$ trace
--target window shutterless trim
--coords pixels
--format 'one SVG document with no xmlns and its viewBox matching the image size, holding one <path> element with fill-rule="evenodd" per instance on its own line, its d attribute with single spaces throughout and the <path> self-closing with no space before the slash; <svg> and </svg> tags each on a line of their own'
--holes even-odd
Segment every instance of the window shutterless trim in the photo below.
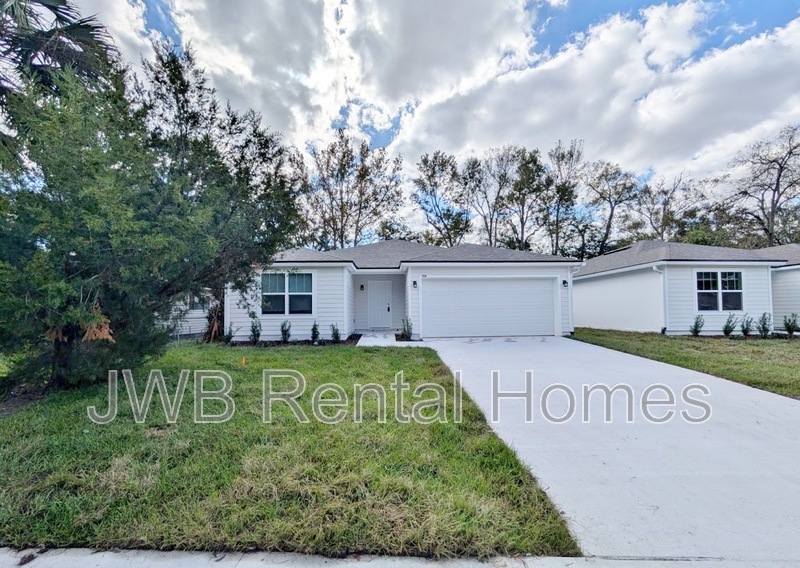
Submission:
<svg viewBox="0 0 800 568">
<path fill-rule="evenodd" d="M 314 316 L 316 312 L 316 271 L 263 271 L 261 275 L 261 315 L 272 316 Z M 290 281 L 292 276 L 308 276 L 310 280 L 310 291 L 306 291 L 306 286 L 301 286 L 302 290 L 294 292 L 290 291 Z M 283 303 L 282 310 L 265 312 L 264 307 L 266 297 L 283 298 Z M 264 284 L 265 278 L 273 277 L 281 275 L 282 279 L 274 279 L 282 284 L 274 287 L 277 288 L 282 288 L 282 291 L 272 291 L 264 292 Z M 305 310 L 301 311 L 292 311 L 292 303 L 297 304 L 297 300 L 292 301 L 293 298 L 307 298 L 310 303 L 310 311 Z"/>
<path fill-rule="evenodd" d="M 699 268 L 693 270 L 694 281 L 695 309 L 696 313 L 728 313 L 733 312 L 742 313 L 745 311 L 744 306 L 744 270 L 736 270 L 728 268 L 709 270 Z M 734 274 L 738 275 L 738 279 L 739 289 L 727 290 L 723 289 L 723 274 Z M 716 295 L 716 309 L 700 309 L 700 294 Z M 741 298 L 741 307 L 738 309 L 725 309 L 725 299 L 726 295 L 733 295 L 738 294 Z M 708 279 L 703 280 L 703 282 L 713 283 L 716 288 L 706 289 L 699 288 L 700 278 L 702 274 L 710 274 L 714 275 L 714 280 Z"/>
</svg>

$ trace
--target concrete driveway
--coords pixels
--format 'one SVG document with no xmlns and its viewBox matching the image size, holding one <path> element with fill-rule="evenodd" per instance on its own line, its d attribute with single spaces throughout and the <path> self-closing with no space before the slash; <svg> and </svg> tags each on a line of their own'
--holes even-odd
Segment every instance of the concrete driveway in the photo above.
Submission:
<svg viewBox="0 0 800 568">
<path fill-rule="evenodd" d="M 586 556 L 640 559 L 722 559 L 730 561 L 800 565 L 800 402 L 717 378 L 563 338 L 496 338 L 492 339 L 441 339 L 427 342 L 453 371 L 461 370 L 464 388 L 483 410 L 495 431 L 526 462 L 550 497 L 564 513 Z M 533 423 L 525 423 L 525 399 L 504 399 L 499 402 L 499 421 L 492 423 L 492 369 L 500 372 L 500 391 L 525 391 L 525 370 L 533 370 Z M 589 423 L 583 423 L 583 385 L 628 383 L 635 397 L 633 422 L 628 422 L 627 392 L 617 391 L 611 397 L 611 423 L 605 423 L 605 395 L 597 390 L 588 397 Z M 644 416 L 641 399 L 649 385 L 660 383 L 675 392 L 675 405 L 647 405 L 650 417 L 664 418 L 671 409 L 676 413 L 671 420 L 656 425 Z M 704 416 L 704 409 L 681 400 L 681 391 L 692 383 L 709 389 L 706 397 L 700 389 L 689 390 L 689 397 L 710 404 L 711 418 L 700 424 L 687 422 L 679 411 L 688 411 L 690 419 Z M 540 406 L 546 386 L 563 383 L 548 395 L 550 418 L 569 418 L 561 424 L 547 421 Z M 570 418 L 567 387 L 576 394 L 574 415 Z M 662 388 L 649 392 L 648 400 L 668 399 Z"/>
</svg>

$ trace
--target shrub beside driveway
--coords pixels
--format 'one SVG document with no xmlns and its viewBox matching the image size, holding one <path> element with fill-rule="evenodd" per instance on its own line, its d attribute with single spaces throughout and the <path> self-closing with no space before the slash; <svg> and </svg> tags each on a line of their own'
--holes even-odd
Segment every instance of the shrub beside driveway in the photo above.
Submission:
<svg viewBox="0 0 800 568">
<path fill-rule="evenodd" d="M 220 369 L 232 375 L 236 414 L 225 424 L 194 424 L 190 382 L 177 424 L 167 424 L 157 393 L 145 424 L 135 424 L 124 388 L 120 389 L 119 418 L 105 427 L 88 421 L 86 406 L 107 407 L 107 388 L 93 387 L 59 393 L 0 422 L 0 547 L 106 547 L 199 550 L 258 550 L 291 551 L 337 556 L 358 553 L 444 557 L 506 555 L 578 555 L 579 551 L 561 516 L 514 453 L 494 435 L 477 407 L 464 395 L 463 423 L 396 423 L 390 411 L 388 423 L 379 423 L 375 397 L 365 396 L 363 423 L 348 419 L 339 424 L 298 423 L 285 403 L 276 405 L 271 425 L 262 422 L 262 369 L 296 369 L 305 375 L 309 388 L 298 403 L 310 416 L 311 388 L 331 381 L 352 394 L 354 382 L 387 384 L 401 369 L 412 388 L 422 382 L 436 382 L 452 393 L 452 376 L 433 351 L 428 349 L 332 347 L 228 348 L 187 344 L 173 348 L 148 368 L 161 368 L 172 394 L 181 369 Z M 147 372 L 135 372 L 141 394 Z M 394 408 L 394 393 L 389 390 L 388 409 Z"/>
<path fill-rule="evenodd" d="M 578 328 L 573 339 L 702 372 L 779 394 L 800 399 L 800 341 L 781 339 L 731 339 L 711 337 L 666 336 L 653 333 L 639 333 Z"/>
</svg>

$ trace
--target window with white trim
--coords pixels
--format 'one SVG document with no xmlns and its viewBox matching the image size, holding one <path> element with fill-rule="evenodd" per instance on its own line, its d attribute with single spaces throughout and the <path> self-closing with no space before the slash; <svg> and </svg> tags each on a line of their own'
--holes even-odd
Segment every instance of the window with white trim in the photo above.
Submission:
<svg viewBox="0 0 800 568">
<path fill-rule="evenodd" d="M 730 271 L 703 271 L 696 273 L 697 307 L 699 311 L 723 311 L 727 312 L 743 310 L 743 283 L 742 272 Z"/>
<path fill-rule="evenodd" d="M 262 273 L 262 314 L 271 315 L 300 315 L 313 313 L 313 275 L 309 273 Z"/>
</svg>

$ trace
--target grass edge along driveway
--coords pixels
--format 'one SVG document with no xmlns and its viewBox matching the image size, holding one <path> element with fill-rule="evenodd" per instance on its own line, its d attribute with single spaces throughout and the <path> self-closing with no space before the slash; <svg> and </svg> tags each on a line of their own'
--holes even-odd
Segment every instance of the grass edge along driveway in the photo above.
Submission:
<svg viewBox="0 0 800 568">
<path fill-rule="evenodd" d="M 800 399 L 800 340 L 772 339 L 730 339 L 714 337 L 668 336 L 655 333 L 645 333 L 577 328 L 573 339 L 595 345 L 678 366 L 712 375 L 785 396 Z"/>
<path fill-rule="evenodd" d="M 167 424 L 156 393 L 145 424 L 135 424 L 125 391 L 121 389 L 118 419 L 104 427 L 88 421 L 86 407 L 94 404 L 102 411 L 107 407 L 107 385 L 60 393 L 0 421 L 0 547 L 75 547 L 229 551 L 261 550 L 298 552 L 338 557 L 350 554 L 372 554 L 447 557 L 510 555 L 574 556 L 581 554 L 562 517 L 515 454 L 492 432 L 479 409 L 464 392 L 463 423 L 421 423 L 380 422 L 377 397 L 364 397 L 364 420 L 359 425 L 349 418 L 339 424 L 298 423 L 285 404 L 275 405 L 271 424 L 263 424 L 261 369 L 296 369 L 305 375 L 309 388 L 298 400 L 308 410 L 313 387 L 332 381 L 351 393 L 354 382 L 388 384 L 401 369 L 413 387 L 424 381 L 439 383 L 452 393 L 452 375 L 433 350 L 421 348 L 291 347 L 260 349 L 187 344 L 175 347 L 147 367 L 161 369 L 172 394 L 180 369 L 218 369 L 228 372 L 234 381 L 235 416 L 225 424 L 195 424 L 191 418 L 193 397 L 190 382 L 177 424 Z M 142 390 L 146 371 L 134 374 Z M 390 390 L 387 408 L 393 409 L 394 399 Z"/>
</svg>

